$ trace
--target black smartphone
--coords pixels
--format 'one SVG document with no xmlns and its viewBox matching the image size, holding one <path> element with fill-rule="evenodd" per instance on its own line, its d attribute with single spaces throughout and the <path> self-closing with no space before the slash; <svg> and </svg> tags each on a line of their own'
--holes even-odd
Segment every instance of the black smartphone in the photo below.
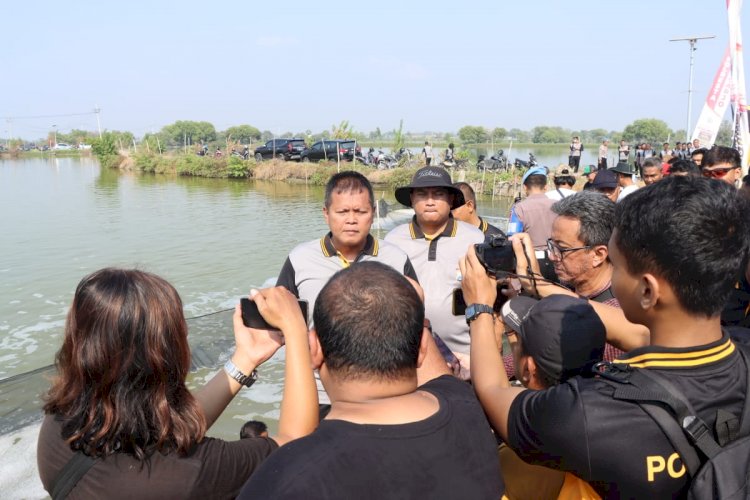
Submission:
<svg viewBox="0 0 750 500">
<path fill-rule="evenodd" d="M 462 289 L 458 288 L 453 290 L 452 314 L 458 316 L 465 315 L 467 306 L 466 302 L 465 302 Z M 507 284 L 499 285 L 498 283 L 497 288 L 497 296 L 492 308 L 495 312 L 499 313 L 503 305 L 509 298 L 500 291 L 507 289 Z"/>
<path fill-rule="evenodd" d="M 256 303 L 248 298 L 244 297 L 241 300 L 241 311 L 243 323 L 246 327 L 258 329 L 277 330 L 278 329 L 268 324 L 260 314 Z M 298 299 L 298 303 L 302 312 L 303 318 L 307 324 L 308 301 L 304 300 Z"/>
</svg>

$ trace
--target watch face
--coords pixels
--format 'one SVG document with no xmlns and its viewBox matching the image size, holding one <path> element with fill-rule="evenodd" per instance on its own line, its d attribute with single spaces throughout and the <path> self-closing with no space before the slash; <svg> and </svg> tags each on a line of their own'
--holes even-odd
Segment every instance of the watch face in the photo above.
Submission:
<svg viewBox="0 0 750 500">
<path fill-rule="evenodd" d="M 474 304 L 471 305 L 466 308 L 466 317 L 469 318 L 470 318 L 475 315 L 476 311 L 475 310 L 476 308 Z"/>
</svg>

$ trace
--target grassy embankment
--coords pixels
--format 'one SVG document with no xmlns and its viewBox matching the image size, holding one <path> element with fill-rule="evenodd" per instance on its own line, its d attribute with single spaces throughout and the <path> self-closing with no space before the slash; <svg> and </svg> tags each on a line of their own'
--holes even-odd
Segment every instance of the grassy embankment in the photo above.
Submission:
<svg viewBox="0 0 750 500">
<path fill-rule="evenodd" d="M 410 165 L 395 168 L 391 170 L 381 170 L 358 163 L 354 165 L 350 162 L 342 162 L 339 166 L 335 162 L 303 163 L 274 160 L 259 162 L 232 157 L 213 158 L 194 155 L 163 155 L 144 153 L 108 158 L 100 158 L 102 165 L 147 173 L 216 178 L 273 180 L 324 185 L 331 176 L 339 170 L 355 170 L 361 172 L 374 184 L 396 187 L 408 184 L 416 170 L 421 164 L 415 161 Z M 475 185 L 475 189 L 487 194 L 492 194 L 494 186 L 495 194 L 506 194 L 512 187 L 514 179 L 518 180 L 519 175 L 509 172 L 495 174 L 478 172 L 473 166 L 465 172 L 452 172 L 454 180 L 464 180 Z"/>
</svg>

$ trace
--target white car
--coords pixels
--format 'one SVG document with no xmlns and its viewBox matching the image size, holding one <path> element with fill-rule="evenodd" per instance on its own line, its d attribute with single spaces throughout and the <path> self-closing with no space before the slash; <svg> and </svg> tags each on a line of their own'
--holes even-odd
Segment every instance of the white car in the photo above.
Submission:
<svg viewBox="0 0 750 500">
<path fill-rule="evenodd" d="M 70 145 L 65 143 L 58 143 L 51 149 L 56 150 L 71 150 L 74 148 Z"/>
</svg>

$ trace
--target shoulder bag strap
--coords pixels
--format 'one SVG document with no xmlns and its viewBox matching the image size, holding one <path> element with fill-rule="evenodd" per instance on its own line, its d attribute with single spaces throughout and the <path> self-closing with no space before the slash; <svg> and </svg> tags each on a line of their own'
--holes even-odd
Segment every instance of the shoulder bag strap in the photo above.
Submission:
<svg viewBox="0 0 750 500">
<path fill-rule="evenodd" d="M 53 500 L 61 500 L 65 499 L 78 482 L 88 471 L 94 464 L 97 460 L 84 454 L 83 452 L 77 451 L 74 455 L 66 464 L 62 470 L 58 473 L 51 486 L 51 496 Z"/>
</svg>

